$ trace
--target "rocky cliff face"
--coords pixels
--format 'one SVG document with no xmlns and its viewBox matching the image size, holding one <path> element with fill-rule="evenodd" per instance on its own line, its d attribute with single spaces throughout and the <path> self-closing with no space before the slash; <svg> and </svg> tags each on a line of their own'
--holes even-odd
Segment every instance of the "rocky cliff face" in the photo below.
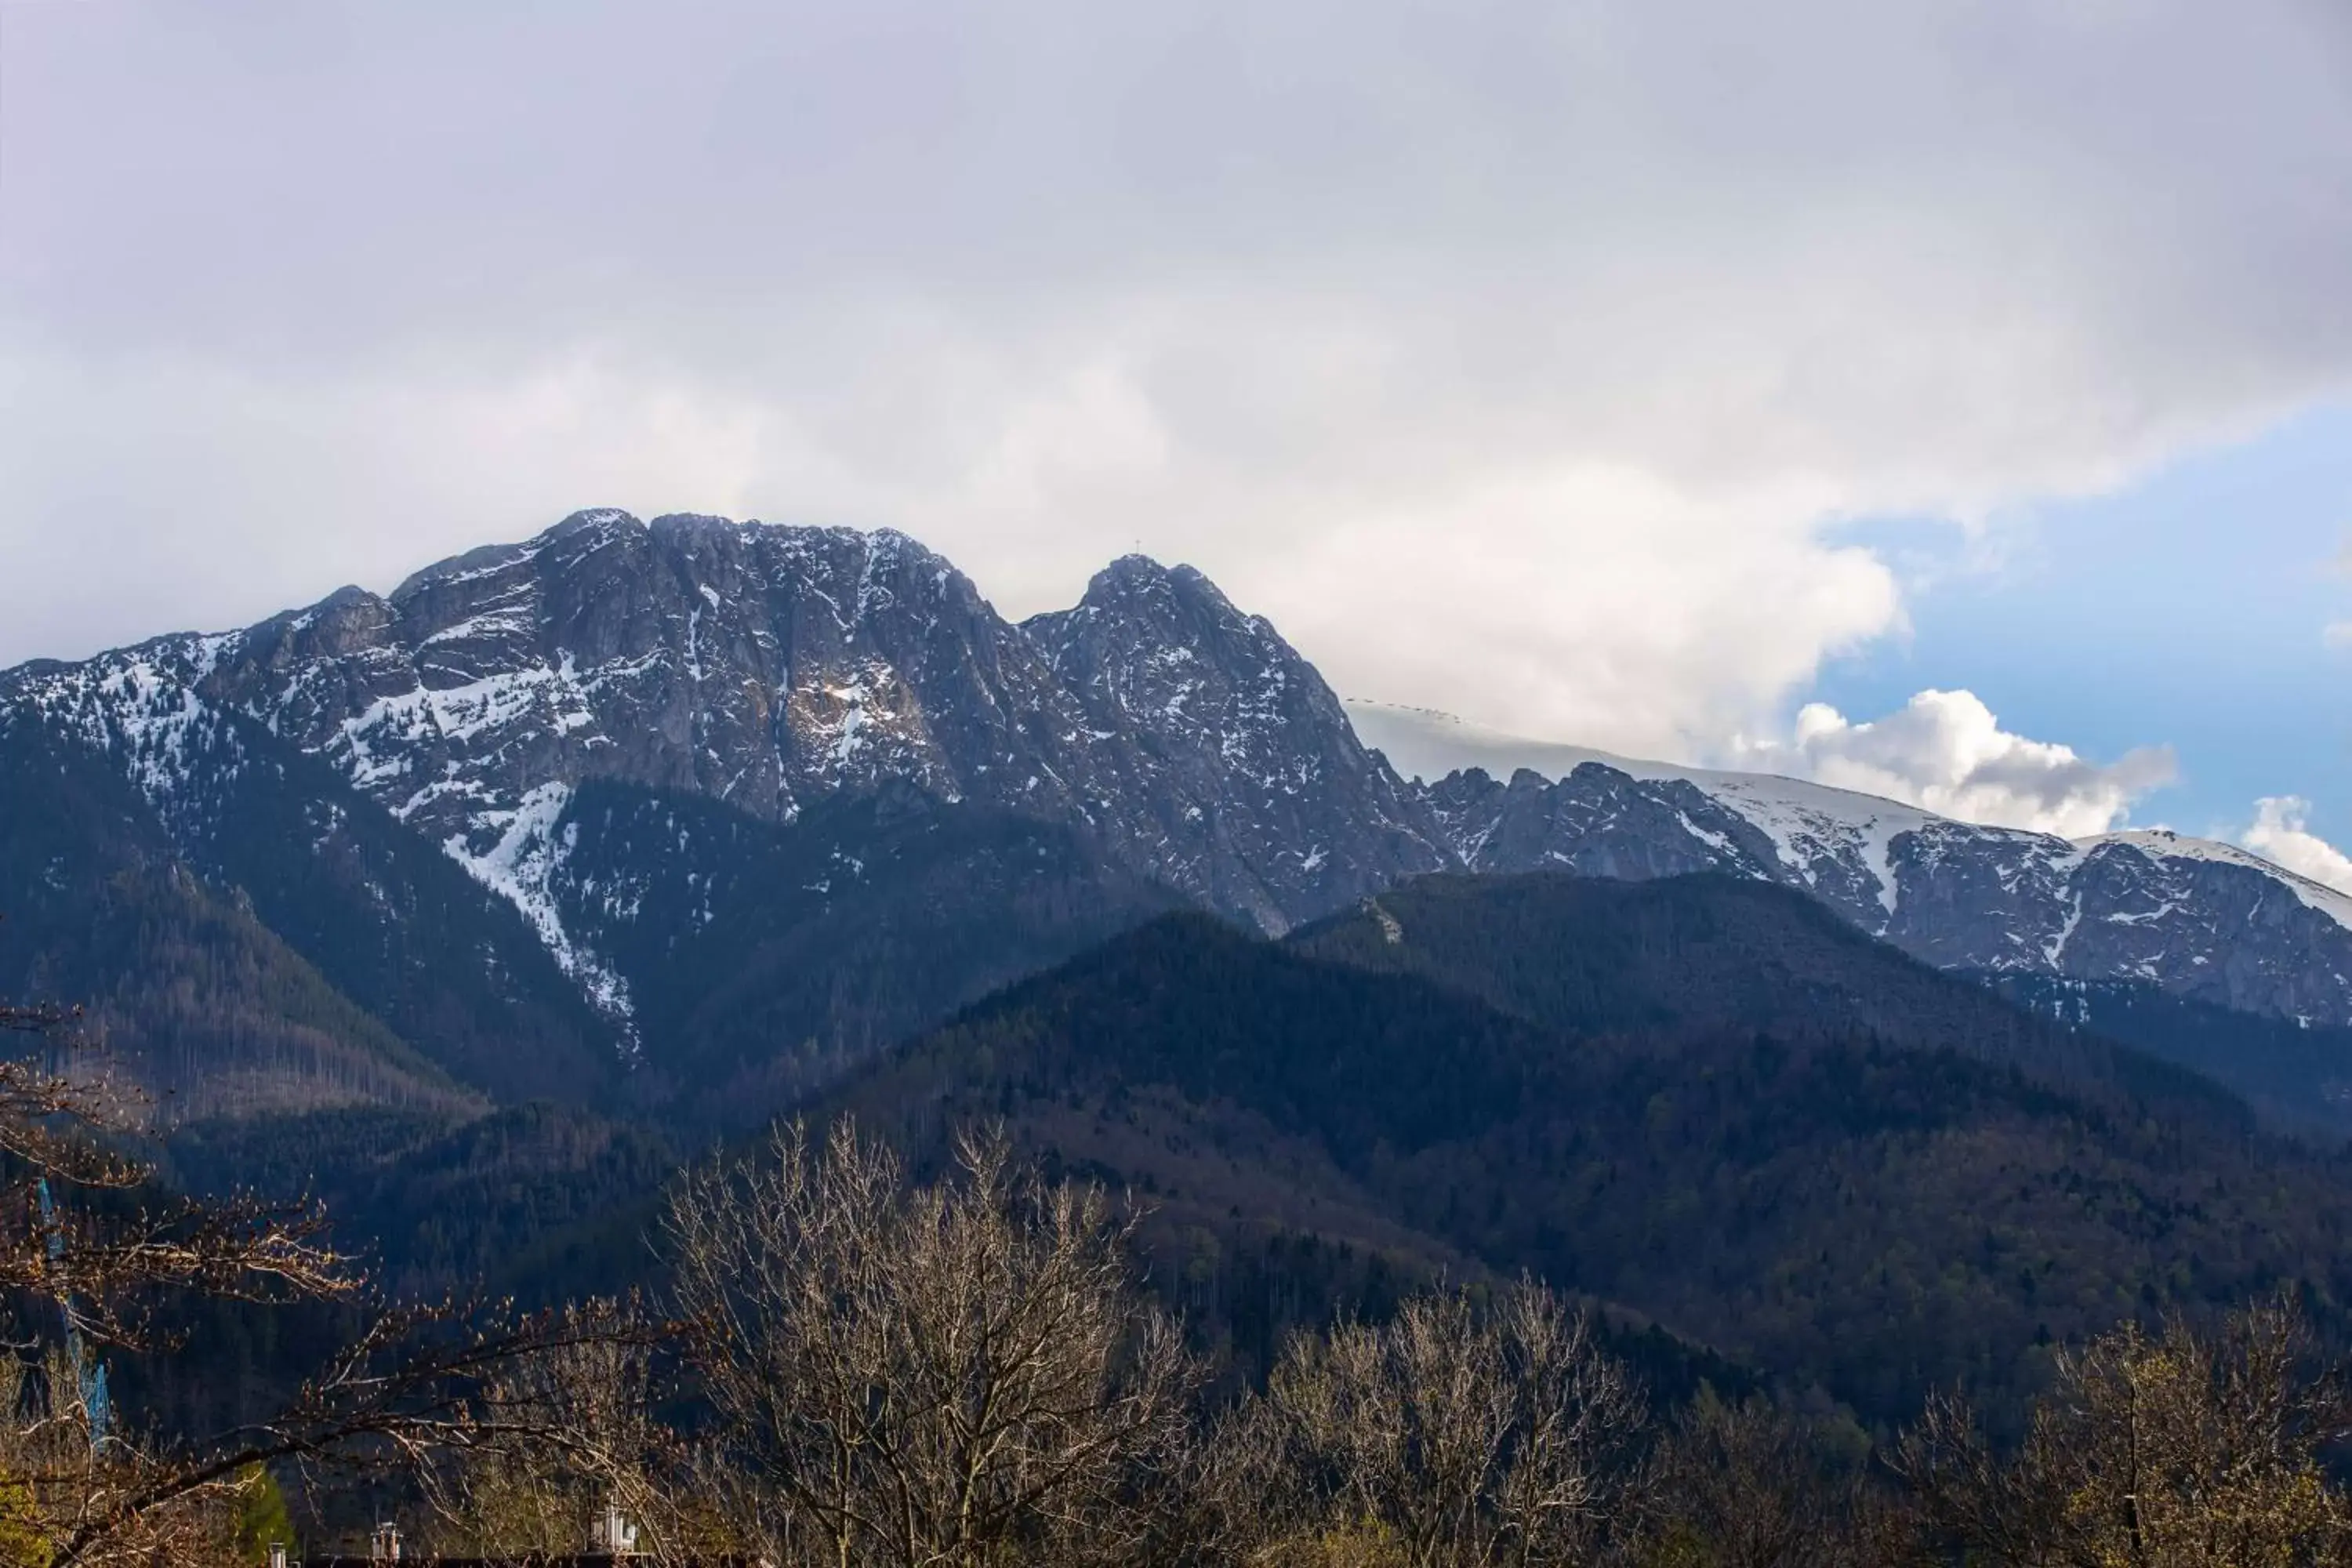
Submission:
<svg viewBox="0 0 2352 1568">
<path fill-rule="evenodd" d="M 1359 745 L 1342 706 L 1325 681 L 1262 617 L 1244 616 L 1201 573 L 1130 555 L 1097 574 L 1076 608 L 1031 618 L 1021 628 L 1083 711 L 1088 737 L 1116 748 L 1126 801 L 1114 838 L 1161 879 L 1274 932 L 1376 890 L 1401 877 L 1452 865 L 1425 811 L 1381 757 Z"/>
<path fill-rule="evenodd" d="M 527 543 L 478 551 L 418 573 L 383 599 L 349 589 L 310 609 L 224 638 L 196 695 L 251 714 L 318 756 L 525 910 L 561 960 L 610 1012 L 628 1011 L 625 982 L 567 930 L 550 888 L 565 852 L 558 826 L 578 785 L 593 777 L 706 796 L 767 821 L 791 821 L 812 801 L 898 779 L 950 800 L 971 798 L 1089 821 L 1117 791 L 1066 697 L 1036 654 L 950 564 L 900 534 L 734 524 L 701 517 L 665 517 L 647 526 L 621 512 L 580 513 Z"/>
<path fill-rule="evenodd" d="M 481 834 L 486 801 L 509 809 L 534 786 L 598 776 L 712 796 L 763 819 L 790 820 L 807 800 L 889 779 L 908 779 L 942 795 L 1025 800 L 1052 814 L 1080 807 L 1090 771 L 1073 763 L 1071 713 L 1041 662 L 959 572 L 898 534 L 743 526 L 684 516 L 645 525 L 622 513 L 582 513 L 526 544 L 475 552 L 418 573 L 384 600 L 349 590 L 302 614 L 280 617 L 227 642 L 205 692 L 258 715 L 423 827 Z"/>
<path fill-rule="evenodd" d="M 526 544 L 476 552 L 421 572 L 383 601 L 352 592 L 226 642 L 202 689 L 341 764 L 356 785 L 478 868 L 486 880 L 530 882 L 568 792 L 591 776 L 706 795 L 764 819 L 790 821 L 808 803 L 890 781 L 1086 826 L 1131 867 L 1273 931 L 1448 857 L 1423 836 L 1394 775 L 1356 744 L 1337 697 L 1265 621 L 1243 616 L 1200 574 L 1131 558 L 1101 574 L 1076 610 L 1011 626 L 951 565 L 906 537 L 667 517 L 646 526 L 619 512 L 578 515 Z"/>
<path fill-rule="evenodd" d="M 1104 569 L 1075 608 L 1008 624 L 954 566 L 904 535 L 590 510 L 520 544 L 488 547 L 429 567 L 383 596 L 353 588 L 239 632 L 171 637 L 76 665 L 36 664 L 0 675 L 0 709 L 107 760 L 184 847 L 201 848 L 208 801 L 270 747 L 310 765 L 299 831 L 327 834 L 354 795 L 510 909 L 626 1042 L 637 1039 L 628 952 L 644 952 L 604 905 L 589 920 L 566 867 L 582 842 L 573 803 L 591 782 L 694 798 L 780 827 L 826 804 L 889 787 L 1045 822 L 1081 837 L 1114 869 L 1275 932 L 1328 913 L 1411 874 L 1452 868 L 1648 878 L 1706 869 L 1803 888 L 1857 925 L 1943 967 L 2153 984 L 2228 1005 L 2331 1024 L 2352 1023 L 2352 903 L 2234 849 L 2162 836 L 2128 835 L 2082 843 L 1949 822 L 1905 805 L 1782 779 L 1590 761 L 1557 777 L 1459 773 L 1427 786 L 1406 783 L 1360 740 L 1328 685 L 1264 619 L 1242 613 L 1201 574 L 1130 556 Z M 599 868 L 637 884 L 710 875 L 681 853 L 677 864 Z"/>
</svg>

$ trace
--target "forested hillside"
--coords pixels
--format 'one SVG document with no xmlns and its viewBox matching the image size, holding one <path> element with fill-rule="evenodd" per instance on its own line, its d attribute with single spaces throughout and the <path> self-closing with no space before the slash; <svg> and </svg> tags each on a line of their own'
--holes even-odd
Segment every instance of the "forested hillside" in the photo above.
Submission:
<svg viewBox="0 0 2352 1568">
<path fill-rule="evenodd" d="M 1357 933 L 1309 931 L 1286 949 L 1193 915 L 1162 920 L 991 1000 L 877 1068 L 836 1101 L 925 1148 L 961 1117 L 999 1114 L 1047 1159 L 1135 1185 L 1197 1231 L 1205 1269 L 1261 1215 L 1437 1260 L 1454 1254 L 1623 1303 L 1735 1358 L 1823 1386 L 1874 1419 L 1893 1419 L 1931 1387 L 1962 1379 L 2011 1408 L 2045 1375 L 2047 1345 L 2143 1310 L 2232 1301 L 2290 1280 L 2337 1332 L 2352 1275 L 2336 1238 L 2352 1213 L 2342 1160 L 2253 1134 L 2246 1111 L 2211 1086 L 2152 1059 L 2032 1020 L 1847 933 L 1783 935 L 1780 977 L 1763 991 L 1708 992 L 1705 940 L 1645 971 L 1623 961 L 1657 932 L 1717 933 L 1756 890 L 1703 881 L 1643 890 L 1656 918 L 1591 956 L 1590 986 L 1536 968 L 1509 1012 L 1463 985 L 1317 957 Z M 1393 948 L 1372 910 L 1369 952 L 1412 949 L 1414 914 L 1443 909 L 1491 922 L 1575 918 L 1582 885 L 1503 882 L 1434 887 L 1428 910 L 1405 897 Z M 1491 941 L 1472 947 L 1488 981 L 1507 981 L 1516 961 Z M 1776 1010 L 1808 994 L 1828 999 L 1817 1018 Z M 1874 968 L 1901 982 L 1881 995 L 1866 988 Z"/>
<path fill-rule="evenodd" d="M 752 1128 L 852 1066 L 995 989 L 1181 903 L 1171 890 L 1117 868 L 1084 834 L 987 805 L 946 803 L 906 783 L 822 803 L 785 826 L 698 798 L 603 782 L 583 787 L 566 812 L 567 858 L 551 889 L 568 929 L 596 943 L 634 997 L 637 1045 L 625 1100 L 667 1121 L 740 1130 Z"/>
</svg>

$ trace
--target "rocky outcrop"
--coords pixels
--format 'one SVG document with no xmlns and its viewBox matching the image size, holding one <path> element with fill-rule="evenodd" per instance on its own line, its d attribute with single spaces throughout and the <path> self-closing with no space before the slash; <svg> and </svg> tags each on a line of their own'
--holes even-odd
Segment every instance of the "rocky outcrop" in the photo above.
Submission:
<svg viewBox="0 0 2352 1568">
<path fill-rule="evenodd" d="M 1021 627 L 1084 712 L 1088 738 L 1117 748 L 1125 798 L 1108 812 L 1118 822 L 1114 839 L 1170 884 L 1272 931 L 1339 907 L 1402 877 L 1454 864 L 1425 809 L 1379 755 L 1360 745 L 1337 695 L 1263 617 L 1244 616 L 1202 573 L 1129 555 L 1097 574 L 1077 607 L 1028 619 Z"/>
</svg>

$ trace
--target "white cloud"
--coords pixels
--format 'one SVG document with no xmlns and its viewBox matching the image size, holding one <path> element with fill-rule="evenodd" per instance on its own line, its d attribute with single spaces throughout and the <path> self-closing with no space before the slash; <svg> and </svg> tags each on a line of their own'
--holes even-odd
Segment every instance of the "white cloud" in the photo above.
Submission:
<svg viewBox="0 0 2352 1568">
<path fill-rule="evenodd" d="M 1809 704 L 1798 713 L 1790 739 L 1747 747 L 1743 763 L 1906 802 L 1954 817 L 2078 837 L 2112 830 L 2126 822 L 2134 801 L 2174 778 L 2177 767 L 2169 747 L 2138 748 L 2108 765 L 2091 763 L 2064 744 L 2038 741 L 2004 731 L 1989 707 L 1971 692 L 1926 690 L 1892 715 L 1856 723 L 1825 704 Z"/>
<path fill-rule="evenodd" d="M 2352 858 L 2308 830 L 2309 801 L 2296 796 L 2265 797 L 2256 802 L 2256 820 L 2240 836 L 2243 845 L 2292 871 L 2342 892 L 2352 895 Z"/>
<path fill-rule="evenodd" d="M 1952 817 L 2081 837 L 2123 826 L 2135 801 L 2174 778 L 2175 763 L 2169 747 L 2140 748 L 2106 765 L 2087 761 L 2069 747 L 2007 732 L 1986 705 L 1969 691 L 1920 691 L 1894 714 L 1859 723 L 1818 702 L 1801 709 L 1786 738 L 1738 741 L 1702 760 L 1712 766 L 1797 777 L 1910 804 Z M 1625 767 L 1644 777 L 1654 771 L 1646 762 L 1572 743 L 1540 741 L 1500 731 L 1441 710 L 1351 700 L 1347 706 L 1358 735 L 1407 775 L 1433 781 L 1456 769 L 1477 767 L 1504 779 L 1521 767 L 1558 779 L 1588 760 Z"/>
<path fill-rule="evenodd" d="M 1100 561 L 1129 547 L 1194 562 L 1306 646 L 1341 688 L 1633 752 L 1694 756 L 1772 711 L 1831 655 L 1903 626 L 1901 589 L 1883 561 L 1832 536 L 1839 520 L 1884 512 L 1978 517 L 2021 498 L 2099 488 L 2184 446 L 2248 429 L 2352 375 L 2352 213 L 2307 195 L 2352 182 L 2334 8 L 2312 0 L 2048 5 L 2041 0 L 1803 0 L 1758 8 L 1693 0 L 1493 1 L 1436 10 L 1399 0 L 1210 0 L 1200 5 L 581 0 L 556 12 L 442 2 L 310 11 L 226 0 L 213 6 L 22 6 L 10 14 L 9 232 L 0 272 L 0 566 L 43 585 L 0 624 L 0 658 L 84 651 L 172 623 L 231 624 L 595 503 L 901 527 L 954 555 L 1010 612 L 1066 602 Z"/>
<path fill-rule="evenodd" d="M 2323 629 L 2322 638 L 2324 646 L 2330 649 L 2352 648 L 2352 620 L 2333 622 Z"/>
</svg>

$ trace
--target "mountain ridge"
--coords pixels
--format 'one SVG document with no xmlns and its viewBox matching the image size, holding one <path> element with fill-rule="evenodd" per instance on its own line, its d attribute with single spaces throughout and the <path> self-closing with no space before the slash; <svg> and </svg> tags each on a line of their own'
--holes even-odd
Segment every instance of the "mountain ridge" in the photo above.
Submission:
<svg viewBox="0 0 2352 1568">
<path fill-rule="evenodd" d="M 1475 765 L 1423 784 L 1465 865 L 1477 870 L 1580 866 L 1611 875 L 1644 861 L 1664 874 L 1709 868 L 1804 889 L 1862 928 L 1944 968 L 2091 982 L 2145 981 L 2217 1005 L 2335 1026 L 2352 1019 L 2352 900 L 2234 846 L 2147 828 L 2072 839 L 2025 830 L 1965 823 L 1920 807 L 1804 780 L 1641 761 L 1575 746 L 1530 745 L 1524 756 L 1563 769 L 1553 776 L 1522 765 L 1504 783 Z M 1439 713 L 1351 702 L 1350 719 L 1424 765 L 1444 752 Z M 1648 814 L 1639 832 L 1624 830 L 1627 812 Z M 1496 740 L 1485 744 L 1498 763 L 1511 755 Z"/>
<path fill-rule="evenodd" d="M 205 801 L 256 798 L 253 768 L 289 781 L 272 812 L 331 825 L 362 801 L 376 854 L 446 859 L 519 921 L 593 1016 L 564 1029 L 602 1038 L 628 1072 L 649 1035 L 638 1012 L 647 945 L 621 902 L 583 902 L 581 793 L 612 784 L 703 803 L 784 832 L 826 803 L 910 788 L 945 811 L 1025 816 L 1073 836 L 1059 855 L 1076 924 L 1051 911 L 969 981 L 1057 961 L 1079 933 L 1150 905 L 1142 885 L 1273 934 L 1293 930 L 1427 872 L 1561 870 L 1634 879 L 1709 870 L 1801 889 L 1863 930 L 1948 971 L 2147 984 L 2242 1012 L 2352 1027 L 2352 917 L 2242 850 L 2136 833 L 2079 846 L 1770 776 L 1713 774 L 1588 755 L 1556 780 L 1523 769 L 1504 782 L 1474 768 L 1425 784 L 1402 777 L 1307 659 L 1196 570 L 1129 555 L 1098 572 L 1076 606 L 1007 622 L 953 564 L 904 534 L 591 510 L 526 540 L 476 549 L 422 568 L 384 595 L 352 587 L 234 632 L 170 635 L 77 663 L 38 660 L 0 673 L 0 746 L 37 726 L 111 769 L 145 805 L 161 842 L 226 890 L 260 873 L 213 853 Z M 605 882 L 676 883 L 655 907 L 688 908 L 691 879 L 715 874 L 638 839 L 644 864 L 599 866 Z M 485 933 L 469 963 L 493 974 L 492 991 L 535 964 Z M 372 1005 L 422 1018 L 416 973 L 370 981 Z"/>
</svg>

